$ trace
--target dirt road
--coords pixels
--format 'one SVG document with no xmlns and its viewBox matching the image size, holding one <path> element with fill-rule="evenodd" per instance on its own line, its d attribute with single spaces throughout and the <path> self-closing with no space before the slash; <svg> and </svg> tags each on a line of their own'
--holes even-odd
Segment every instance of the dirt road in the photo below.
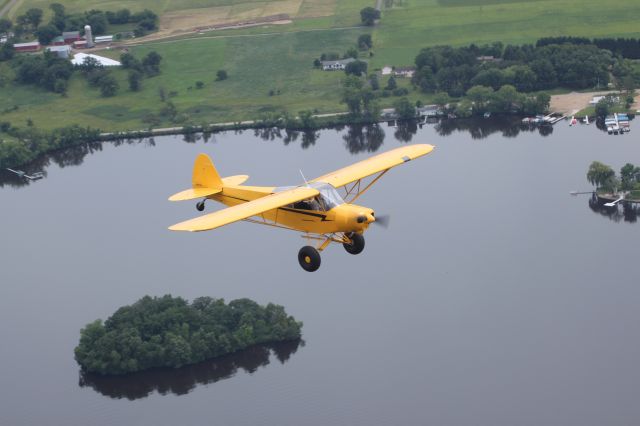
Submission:
<svg viewBox="0 0 640 426">
<path fill-rule="evenodd" d="M 0 9 L 0 18 L 1 18 L 6 15 L 9 11 L 19 0 L 10 0 L 5 6 Z"/>
<path fill-rule="evenodd" d="M 592 92 L 584 93 L 574 92 L 566 94 L 551 96 L 550 110 L 568 115 L 574 115 L 579 111 L 589 106 L 589 103 L 594 96 L 602 96 L 611 93 L 613 94 L 618 92 L 612 91 L 607 91 L 603 92 Z"/>
</svg>

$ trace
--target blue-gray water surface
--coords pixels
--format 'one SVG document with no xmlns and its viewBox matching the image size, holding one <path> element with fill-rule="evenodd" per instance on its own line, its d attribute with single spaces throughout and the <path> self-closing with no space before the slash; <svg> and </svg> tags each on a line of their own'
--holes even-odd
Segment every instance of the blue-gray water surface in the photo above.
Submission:
<svg viewBox="0 0 640 426">
<path fill-rule="evenodd" d="M 605 210 L 590 203 L 588 195 L 571 197 L 570 190 L 591 190 L 585 176 L 590 162 L 597 159 L 618 169 L 627 162 L 640 163 L 639 139 L 633 134 L 611 137 L 591 126 L 570 127 L 562 121 L 550 133 L 476 127 L 460 130 L 439 124 L 416 129 L 323 130 L 314 136 L 243 132 L 231 132 L 188 143 L 175 136 L 137 143 L 92 145 L 93 155 L 80 148 L 56 154 L 45 168 L 48 177 L 26 186 L 7 175 L 0 191 L 0 425 L 426 425 L 627 425 L 640 423 L 640 342 L 640 289 L 637 269 L 639 232 L 635 211 Z M 193 202 L 169 203 L 166 197 L 189 186 L 192 163 L 199 152 L 209 153 L 222 175 L 248 174 L 255 185 L 300 185 L 300 168 L 308 179 L 406 143 L 436 144 L 433 154 L 394 169 L 357 202 L 391 216 L 390 228 L 372 227 L 366 234 L 366 251 L 354 257 L 335 244 L 324 251 L 322 267 L 315 273 L 304 272 L 297 263 L 297 250 L 307 243 L 295 233 L 242 222 L 206 233 L 171 233 L 167 226 L 198 215 Z M 144 296 L 169 294 L 192 299 L 202 295 L 231 299 L 243 297 L 281 304 L 303 324 L 303 342 L 254 348 L 243 353 L 184 369 L 144 373 L 125 378 L 105 378 L 82 375 L 72 355 L 82 326 Z"/>
</svg>

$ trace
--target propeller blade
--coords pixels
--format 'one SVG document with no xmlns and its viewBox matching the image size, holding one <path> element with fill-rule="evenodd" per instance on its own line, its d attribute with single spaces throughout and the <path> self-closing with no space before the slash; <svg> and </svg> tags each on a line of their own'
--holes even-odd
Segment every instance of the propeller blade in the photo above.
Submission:
<svg viewBox="0 0 640 426">
<path fill-rule="evenodd" d="M 376 220 L 372 223 L 382 226 L 384 228 L 388 228 L 390 221 L 390 215 L 379 215 L 381 216 L 376 216 Z"/>
</svg>

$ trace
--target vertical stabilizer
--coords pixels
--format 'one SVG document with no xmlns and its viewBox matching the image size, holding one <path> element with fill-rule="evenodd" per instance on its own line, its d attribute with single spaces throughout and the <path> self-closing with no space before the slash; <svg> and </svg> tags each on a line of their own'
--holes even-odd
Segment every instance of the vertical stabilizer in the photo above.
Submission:
<svg viewBox="0 0 640 426">
<path fill-rule="evenodd" d="M 193 188 L 215 188 L 222 189 L 223 183 L 212 161 L 208 155 L 200 153 L 197 157 L 194 164 L 192 179 L 192 184 Z"/>
</svg>

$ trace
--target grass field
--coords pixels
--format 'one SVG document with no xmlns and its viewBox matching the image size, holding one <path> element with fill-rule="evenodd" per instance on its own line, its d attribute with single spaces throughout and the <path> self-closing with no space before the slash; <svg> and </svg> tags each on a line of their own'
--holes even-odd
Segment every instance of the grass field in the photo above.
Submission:
<svg viewBox="0 0 640 426">
<path fill-rule="evenodd" d="M 67 98 L 34 88 L 7 84 L 0 88 L 0 120 L 23 125 L 29 117 L 39 126 L 49 128 L 75 123 L 111 130 L 134 129 L 148 127 L 142 120 L 148 113 L 157 113 L 162 106 L 158 94 L 160 89 L 177 93 L 170 100 L 195 123 L 255 119 L 268 112 L 286 110 L 294 114 L 301 110 L 332 112 L 345 110 L 339 101 L 342 72 L 325 72 L 312 69 L 312 60 L 324 52 L 345 52 L 363 32 L 373 32 L 375 56 L 368 58 L 371 69 L 378 69 L 385 65 L 410 65 L 422 47 L 438 44 L 461 44 L 500 41 L 507 43 L 531 42 L 542 36 L 560 35 L 640 37 L 640 2 L 636 0 L 619 0 L 606 5 L 600 0 L 511 1 L 505 0 L 403 0 L 403 6 L 384 11 L 381 23 L 375 28 L 339 29 L 357 24 L 361 7 L 375 4 L 374 0 L 299 0 L 298 17 L 292 24 L 215 32 L 182 40 L 146 44 L 130 49 L 139 57 L 154 49 L 164 57 L 161 75 L 144 81 L 142 92 L 132 93 L 127 90 L 126 71 L 116 71 L 122 89 L 115 98 L 103 98 L 79 76 L 73 77 Z M 197 7 L 229 7 L 237 13 L 252 11 L 258 2 L 223 0 L 192 0 L 180 1 L 122 0 L 107 2 L 92 0 L 63 0 L 69 6 L 75 4 L 84 8 L 97 7 L 115 9 L 126 6 L 135 9 L 150 7 L 158 11 L 188 10 Z M 227 69 L 230 78 L 222 82 L 214 82 L 217 69 Z M 46 3 L 42 0 L 22 0 L 19 8 Z M 413 91 L 409 98 L 428 102 L 430 98 Z M 196 80 L 206 84 L 202 90 L 195 89 Z M 384 106 L 390 105 L 394 98 L 382 100 Z M 112 51 L 105 54 L 117 57 L 120 52 Z M 19 105 L 18 111 L 4 112 L 15 106 Z M 263 10 L 273 2 L 262 2 Z M 280 94 L 269 97 L 270 90 Z M 406 79 L 400 85 L 408 87 Z"/>
</svg>

